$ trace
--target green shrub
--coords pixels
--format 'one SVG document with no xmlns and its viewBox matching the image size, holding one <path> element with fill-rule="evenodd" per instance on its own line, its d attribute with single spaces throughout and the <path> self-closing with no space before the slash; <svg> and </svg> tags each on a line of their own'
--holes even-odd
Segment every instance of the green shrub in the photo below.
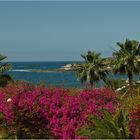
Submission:
<svg viewBox="0 0 140 140">
<path fill-rule="evenodd" d="M 126 85 L 126 83 L 124 79 L 109 79 L 107 80 L 106 81 L 106 86 L 111 88 L 111 89 L 115 90 L 122 87 L 122 86 Z"/>
<path fill-rule="evenodd" d="M 104 109 L 104 110 L 100 111 L 103 113 L 103 118 L 99 118 L 98 116 L 88 116 L 87 120 L 87 124 L 83 127 L 78 130 L 78 135 L 83 136 L 86 138 L 94 139 L 98 138 L 99 139 L 105 138 L 104 139 L 122 139 L 130 138 L 129 131 L 129 118 L 128 111 L 124 110 L 118 110 L 116 114 L 114 115 L 112 115 L 109 111 Z"/>
<path fill-rule="evenodd" d="M 4 74 L 6 75 L 0 75 L 0 86 L 2 87 L 6 86 L 9 82 L 13 82 L 13 78 L 12 80 L 11 76 Z"/>
</svg>

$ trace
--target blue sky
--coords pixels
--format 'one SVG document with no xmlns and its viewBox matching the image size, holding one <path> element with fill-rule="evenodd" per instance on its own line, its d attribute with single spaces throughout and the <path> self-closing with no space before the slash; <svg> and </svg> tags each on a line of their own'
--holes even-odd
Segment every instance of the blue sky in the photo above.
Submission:
<svg viewBox="0 0 140 140">
<path fill-rule="evenodd" d="M 101 53 L 105 57 L 111 56 L 113 50 L 117 49 L 116 42 L 123 42 L 126 38 L 138 40 L 140 41 L 140 2 L 138 1 L 133 2 L 117 1 L 118 2 L 112 1 L 87 1 L 89 2 L 83 1 L 44 1 L 40 2 L 34 1 L 25 1 L 27 2 L 19 1 L 8 1 L 6 2 L 0 1 L 0 52 L 8 57 L 7 61 L 54 61 L 77 60 L 82 60 L 79 54 L 85 54 L 89 50 L 93 50 Z"/>
</svg>

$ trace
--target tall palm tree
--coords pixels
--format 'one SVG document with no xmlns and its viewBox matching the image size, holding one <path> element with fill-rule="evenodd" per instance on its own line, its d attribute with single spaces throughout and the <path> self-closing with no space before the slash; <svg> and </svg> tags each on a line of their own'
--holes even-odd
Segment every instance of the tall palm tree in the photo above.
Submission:
<svg viewBox="0 0 140 140">
<path fill-rule="evenodd" d="M 120 49 L 117 51 L 113 53 L 114 58 L 115 56 L 115 61 L 113 63 L 113 70 L 116 75 L 118 73 L 123 74 L 127 74 L 129 81 L 130 87 L 132 84 L 132 80 L 134 75 L 140 74 L 140 44 L 139 42 L 134 40 L 130 40 L 126 39 L 125 43 L 117 43 L 117 45 L 118 45 Z"/>
<path fill-rule="evenodd" d="M 105 81 L 108 71 L 104 68 L 106 68 L 106 66 L 104 62 L 105 59 L 101 58 L 100 54 L 101 55 L 100 53 L 99 53 L 88 51 L 87 55 L 81 55 L 82 57 L 85 61 L 85 63 L 78 66 L 77 72 L 77 76 L 79 80 L 80 79 L 82 83 L 90 83 L 91 87 L 93 87 L 93 81 L 105 80 L 103 81 Z"/>
<path fill-rule="evenodd" d="M 1 61 L 5 59 L 6 57 L 7 59 L 7 57 L 0 54 L 0 86 L 4 86 L 9 82 L 7 81 L 12 81 L 12 78 L 8 75 L 3 73 L 6 71 L 11 69 L 12 67 L 10 64 L 6 63 L 2 63 Z"/>
</svg>

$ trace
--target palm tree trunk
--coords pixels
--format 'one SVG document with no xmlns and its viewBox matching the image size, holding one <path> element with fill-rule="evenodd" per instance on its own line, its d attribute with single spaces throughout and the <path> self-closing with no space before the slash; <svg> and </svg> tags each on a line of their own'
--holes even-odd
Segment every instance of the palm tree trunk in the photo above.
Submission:
<svg viewBox="0 0 140 140">
<path fill-rule="evenodd" d="M 128 76 L 130 87 L 132 87 L 132 80 L 133 76 L 131 72 L 128 72 Z"/>
<path fill-rule="evenodd" d="M 128 75 L 129 82 L 131 95 L 132 98 L 132 90 L 131 92 L 132 88 L 132 80 L 133 76 L 131 72 L 129 72 Z"/>
<path fill-rule="evenodd" d="M 91 88 L 95 88 L 94 87 L 93 81 L 90 81 L 90 84 Z"/>
</svg>

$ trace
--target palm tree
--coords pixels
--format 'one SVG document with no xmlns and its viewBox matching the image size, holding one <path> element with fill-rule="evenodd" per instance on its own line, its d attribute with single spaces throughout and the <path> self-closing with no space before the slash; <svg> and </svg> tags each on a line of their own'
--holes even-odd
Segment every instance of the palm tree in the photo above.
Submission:
<svg viewBox="0 0 140 140">
<path fill-rule="evenodd" d="M 84 82 L 89 83 L 90 83 L 91 87 L 93 87 L 93 81 L 97 81 L 101 80 L 105 81 L 106 79 L 106 78 L 108 71 L 104 68 L 106 68 L 106 64 L 105 66 L 104 61 L 106 59 L 101 58 L 100 54 L 101 55 L 100 53 L 99 53 L 88 51 L 87 55 L 81 55 L 82 57 L 85 61 L 85 63 L 78 66 L 77 73 L 78 80 L 79 78 L 83 84 Z"/>
<path fill-rule="evenodd" d="M 7 58 L 7 57 L 0 54 L 0 74 L 4 74 L 2 73 L 4 72 L 11 69 L 11 65 L 7 63 L 2 63 L 1 61 Z"/>
<path fill-rule="evenodd" d="M 10 64 L 6 63 L 2 63 L 1 61 L 5 59 L 6 57 L 7 59 L 7 57 L 0 54 L 0 86 L 4 86 L 9 82 L 7 81 L 11 81 L 13 79 L 8 75 L 3 73 L 6 72 L 4 71 L 10 70 L 12 66 Z"/>
<path fill-rule="evenodd" d="M 134 75 L 139 74 L 140 74 L 140 58 L 139 60 L 140 56 L 140 44 L 139 42 L 134 40 L 130 40 L 126 39 L 125 43 L 117 43 L 117 45 L 118 45 L 120 49 L 117 51 L 113 53 L 114 58 L 115 56 L 115 61 L 113 63 L 113 70 L 116 75 L 118 73 L 123 74 L 127 74 L 129 81 L 130 87 L 132 84 L 132 80 Z"/>
</svg>

